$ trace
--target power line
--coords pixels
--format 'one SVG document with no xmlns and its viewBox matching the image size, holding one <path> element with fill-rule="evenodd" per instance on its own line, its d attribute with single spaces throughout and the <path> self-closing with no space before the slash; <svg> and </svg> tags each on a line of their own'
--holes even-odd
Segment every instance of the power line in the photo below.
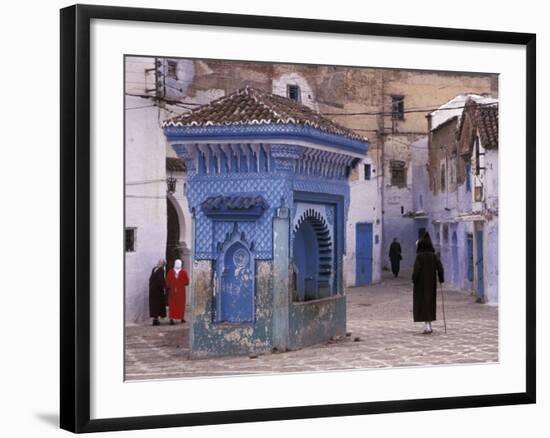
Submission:
<svg viewBox="0 0 550 438">
<path fill-rule="evenodd" d="M 142 109 L 154 107 L 158 106 L 155 104 L 152 104 L 150 105 L 139 106 L 137 107 L 125 108 L 125 110 L 131 110 Z"/>
<path fill-rule="evenodd" d="M 346 116 L 369 115 L 392 115 L 396 113 L 392 111 L 389 112 L 385 111 L 380 112 L 365 112 L 343 113 L 322 113 L 322 115 L 329 116 Z M 399 113 L 422 113 L 438 111 L 443 111 L 461 109 L 467 108 L 464 104 L 463 106 L 452 107 L 446 108 L 430 108 L 414 110 L 406 110 Z M 492 102 L 494 103 L 477 104 L 477 106 L 492 106 L 497 105 L 497 102 Z"/>
<path fill-rule="evenodd" d="M 125 196 L 126 198 L 143 199 L 167 199 L 167 196 L 163 196 L 147 195 L 132 195 L 126 194 Z"/>
<path fill-rule="evenodd" d="M 127 182 L 124 184 L 128 186 L 137 185 L 151 184 L 154 183 L 165 182 L 168 180 L 166 179 L 153 179 L 149 180 L 145 180 L 137 181 Z M 186 181 L 186 179 L 184 178 L 173 178 L 180 181 Z"/>
</svg>

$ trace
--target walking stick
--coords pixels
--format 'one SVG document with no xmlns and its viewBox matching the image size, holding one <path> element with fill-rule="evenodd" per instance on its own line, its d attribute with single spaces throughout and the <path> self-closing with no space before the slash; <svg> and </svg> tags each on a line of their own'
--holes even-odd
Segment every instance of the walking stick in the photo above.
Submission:
<svg viewBox="0 0 550 438">
<path fill-rule="evenodd" d="M 446 318 L 445 314 L 444 299 L 444 292 L 441 283 L 439 283 L 441 295 L 442 301 L 442 309 L 444 324 L 444 328 L 445 334 L 447 333 Z"/>
</svg>

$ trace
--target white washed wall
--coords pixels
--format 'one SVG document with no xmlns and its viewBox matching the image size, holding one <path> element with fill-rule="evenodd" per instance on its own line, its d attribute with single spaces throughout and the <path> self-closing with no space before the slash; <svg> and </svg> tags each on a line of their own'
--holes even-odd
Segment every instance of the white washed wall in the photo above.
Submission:
<svg viewBox="0 0 550 438">
<path fill-rule="evenodd" d="M 359 178 L 354 181 L 350 181 L 350 206 L 346 228 L 346 249 L 347 253 L 344 257 L 344 266 L 345 286 L 350 287 L 355 286 L 356 276 L 356 223 L 373 223 L 373 265 L 372 269 L 373 275 L 373 283 L 379 282 L 381 278 L 381 264 L 380 253 L 382 238 L 382 227 L 380 218 L 381 214 L 381 199 L 379 191 L 377 174 L 379 174 L 379 168 L 378 170 L 369 157 L 359 164 Z M 364 164 L 371 164 L 371 180 L 364 180 Z M 378 243 L 376 243 L 376 236 L 378 236 Z"/>
</svg>

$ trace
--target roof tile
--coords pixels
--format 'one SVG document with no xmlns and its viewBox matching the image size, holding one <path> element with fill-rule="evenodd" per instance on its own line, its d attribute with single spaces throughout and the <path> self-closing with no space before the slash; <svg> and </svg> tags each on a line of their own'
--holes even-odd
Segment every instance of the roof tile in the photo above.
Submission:
<svg viewBox="0 0 550 438">
<path fill-rule="evenodd" d="M 266 92 L 252 87 L 245 87 L 193 110 L 174 117 L 163 122 L 163 127 L 212 126 L 272 124 L 292 124 L 310 126 L 325 132 L 343 136 L 360 141 L 368 140 L 354 131 L 339 124 L 323 116 L 319 113 L 293 100 Z"/>
</svg>

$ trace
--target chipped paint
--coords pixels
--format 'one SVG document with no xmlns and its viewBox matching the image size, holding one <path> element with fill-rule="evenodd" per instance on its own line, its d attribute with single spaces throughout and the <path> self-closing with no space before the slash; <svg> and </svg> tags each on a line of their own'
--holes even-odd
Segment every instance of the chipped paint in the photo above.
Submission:
<svg viewBox="0 0 550 438">
<path fill-rule="evenodd" d="M 254 323 L 248 324 L 215 323 L 212 317 L 212 310 L 214 305 L 213 282 L 208 280 L 212 278 L 213 266 L 211 261 L 201 261 L 194 264 L 195 283 L 194 318 L 192 330 L 194 334 L 191 347 L 191 357 L 196 359 L 215 356 L 238 355 L 267 352 L 271 349 L 271 328 L 272 308 L 271 304 L 272 298 L 272 261 L 256 261 L 255 294 L 255 310 L 256 318 Z"/>
<path fill-rule="evenodd" d="M 332 336 L 345 336 L 346 330 L 346 298 L 343 294 L 318 300 L 296 303 L 292 303 L 289 310 L 290 333 L 289 346 L 290 349 L 296 349 L 324 342 L 328 340 Z"/>
</svg>

